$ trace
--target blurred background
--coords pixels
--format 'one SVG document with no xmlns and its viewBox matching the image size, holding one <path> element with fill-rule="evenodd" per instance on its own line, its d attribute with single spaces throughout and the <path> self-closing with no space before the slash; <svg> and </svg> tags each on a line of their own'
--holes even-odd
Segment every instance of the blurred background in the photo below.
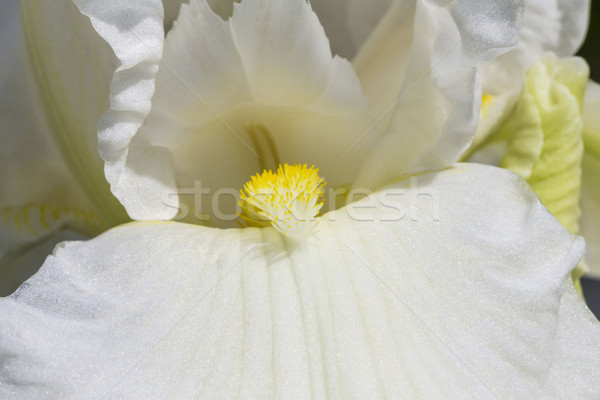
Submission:
<svg viewBox="0 0 600 400">
<path fill-rule="evenodd" d="M 591 79 L 600 83 L 600 0 L 591 0 L 591 17 L 588 35 L 586 41 L 578 54 L 582 57 L 586 59 L 590 66 L 591 72 Z M 583 279 L 582 284 L 587 303 L 590 308 L 600 320 L 600 280 Z"/>
</svg>

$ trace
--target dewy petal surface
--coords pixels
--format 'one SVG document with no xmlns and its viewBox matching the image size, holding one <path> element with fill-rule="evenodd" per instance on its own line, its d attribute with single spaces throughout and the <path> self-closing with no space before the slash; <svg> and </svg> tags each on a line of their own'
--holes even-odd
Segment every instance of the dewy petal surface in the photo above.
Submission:
<svg viewBox="0 0 600 400">
<path fill-rule="evenodd" d="M 516 48 L 510 52 L 494 59 L 486 64 L 483 71 L 484 89 L 489 93 L 498 94 L 515 86 L 533 63 L 545 53 L 549 51 L 553 52 L 560 57 L 566 57 L 574 55 L 582 44 L 587 32 L 589 20 L 590 0 L 528 0 L 524 17 L 519 42 Z"/>
<path fill-rule="evenodd" d="M 38 274 L 10 298 L 0 299 L 0 393 L 3 398 L 93 398 L 305 398 L 517 399 L 597 399 L 600 356 L 600 326 L 576 294 L 568 273 L 584 253 L 583 241 L 570 235 L 544 208 L 526 184 L 511 172 L 490 167 L 466 164 L 399 183 L 348 208 L 324 215 L 319 233 L 302 247 L 292 248 L 272 229 L 221 230 L 173 223 L 161 224 L 137 223 L 112 230 L 91 241 L 68 243 L 57 248 Z"/>
<path fill-rule="evenodd" d="M 394 32 L 393 26 L 404 30 L 408 4 L 414 4 L 413 39 L 410 47 L 385 42 L 379 51 L 387 51 L 395 46 L 396 51 L 411 48 L 407 57 L 390 57 L 385 60 L 395 64 L 395 68 L 386 68 L 376 64 L 377 68 L 391 73 L 388 88 L 394 91 L 393 96 L 382 92 L 378 95 L 394 99 L 387 107 L 380 106 L 383 113 L 374 117 L 387 133 L 379 142 L 355 186 L 377 188 L 404 173 L 445 167 L 456 161 L 469 145 L 475 134 L 481 103 L 481 87 L 477 67 L 484 62 L 508 50 L 517 43 L 519 25 L 524 3 L 518 0 L 504 2 L 472 0 L 461 2 L 419 0 L 404 4 L 399 3 L 389 11 L 394 16 L 385 22 L 391 26 L 380 26 L 378 30 Z M 378 46 L 378 40 L 368 41 L 367 46 Z M 389 34 L 380 36 L 381 40 L 387 41 Z M 369 88 L 365 86 L 365 92 L 370 93 Z M 404 77 L 399 83 L 398 75 Z M 362 67 L 358 67 L 360 77 Z M 378 51 L 370 51 L 375 55 Z M 401 41 L 402 34 L 397 39 Z M 376 132 L 374 128 L 369 133 Z"/>
<path fill-rule="evenodd" d="M 122 168 L 109 178 L 131 216 L 137 219 L 170 219 L 177 213 L 177 189 L 189 190 L 198 182 L 213 192 L 221 188 L 239 189 L 251 175 L 265 168 L 275 169 L 280 162 L 317 164 L 332 185 L 350 184 L 355 177 L 376 134 L 364 141 L 349 158 L 341 159 L 332 153 L 337 149 L 350 147 L 368 128 L 371 122 L 359 82 L 349 62 L 331 54 L 326 36 L 309 4 L 302 0 L 294 0 L 274 3 L 261 0 L 248 0 L 236 5 L 231 19 L 224 21 L 212 11 L 204 0 L 195 0 L 181 7 L 180 16 L 167 36 L 161 67 L 156 77 L 156 90 L 148 118 L 129 144 Z M 266 127 L 280 160 L 274 165 L 266 165 L 262 162 L 268 158 L 264 146 L 260 149 L 248 129 L 249 125 Z M 211 213 L 210 200 L 204 212 Z M 116 143 L 107 143 L 117 149 Z"/>
</svg>

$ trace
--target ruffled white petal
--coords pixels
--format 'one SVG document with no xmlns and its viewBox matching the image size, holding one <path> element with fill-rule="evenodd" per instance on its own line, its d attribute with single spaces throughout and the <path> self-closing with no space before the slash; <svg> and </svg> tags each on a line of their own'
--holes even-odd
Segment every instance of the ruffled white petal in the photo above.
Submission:
<svg viewBox="0 0 600 400">
<path fill-rule="evenodd" d="M 295 0 L 275 3 L 259 0 L 248 0 L 236 5 L 232 19 L 225 21 L 215 14 L 204 0 L 195 0 L 182 7 L 180 15 L 167 37 L 161 67 L 156 78 L 156 90 L 149 115 L 126 150 L 126 157 L 117 174 L 107 176 L 134 219 L 168 219 L 175 216 L 180 201 L 187 201 L 180 193 L 194 189 L 198 181 L 213 194 L 222 187 L 236 192 L 252 174 L 278 165 L 266 165 L 264 161 L 276 153 L 279 162 L 317 164 L 332 185 L 349 184 L 356 177 L 360 164 L 376 135 L 361 143 L 349 157 L 341 156 L 369 127 L 371 122 L 358 80 L 349 62 L 331 55 L 327 39 L 309 4 L 303 0 Z M 264 126 L 271 134 L 260 143 L 249 132 L 249 126 Z M 203 212 L 210 214 L 212 199 L 206 196 Z M 118 150 L 126 143 L 113 142 L 109 145 Z"/>
<path fill-rule="evenodd" d="M 477 67 L 484 62 L 508 50 L 517 43 L 519 25 L 523 8 L 523 1 L 513 0 L 508 2 L 484 1 L 479 0 L 455 2 L 421 0 L 407 4 L 414 4 L 413 36 L 410 48 L 401 44 L 402 34 L 397 39 L 398 43 L 383 42 L 380 51 L 389 51 L 391 47 L 398 52 L 411 48 L 407 56 L 385 58 L 393 67 L 377 65 L 377 69 L 392 72 L 388 88 L 393 91 L 393 95 L 380 92 L 383 97 L 395 99 L 389 104 L 380 106 L 384 113 L 374 117 L 386 127 L 387 134 L 380 142 L 361 173 L 357 186 L 377 187 L 406 172 L 442 168 L 455 162 L 468 147 L 475 134 L 481 103 L 481 88 Z M 412 9 L 400 2 L 389 11 L 393 14 L 387 22 L 392 26 L 378 28 L 389 33 L 380 37 L 384 40 L 396 30 L 405 28 L 406 13 Z M 377 41 L 369 43 L 372 47 Z"/>
<path fill-rule="evenodd" d="M 82 13 L 88 16 L 96 32 L 97 40 L 104 38 L 116 56 L 118 66 L 109 72 L 114 73 L 110 85 L 110 109 L 104 113 L 98 125 L 98 138 L 100 155 L 105 160 L 105 172 L 113 193 L 125 206 L 131 215 L 131 208 L 146 206 L 140 198 L 131 195 L 121 186 L 134 184 L 134 192 L 149 196 L 156 191 L 155 188 L 170 184 L 167 180 L 172 176 L 149 176 L 142 170 L 129 171 L 129 175 L 122 175 L 130 144 L 134 147 L 145 149 L 145 145 L 139 141 L 132 144 L 132 140 L 151 108 L 151 100 L 155 86 L 154 79 L 162 54 L 164 37 L 163 18 L 163 3 L 159 0 L 141 0 L 134 3 L 115 0 L 74 0 Z M 148 154 L 153 157 L 157 151 L 149 150 Z"/>
<path fill-rule="evenodd" d="M 0 300 L 0 393 L 3 398 L 123 398 L 324 398 L 499 399 L 523 398 L 548 399 L 597 398 L 600 366 L 600 326 L 575 293 L 568 274 L 584 252 L 583 241 L 570 235 L 543 207 L 525 183 L 506 170 L 467 164 L 399 183 L 348 208 L 323 216 L 318 234 L 302 247 L 291 246 L 273 229 L 220 230 L 179 224 L 136 224 L 117 228 L 89 242 L 75 242 L 59 246 L 38 274 L 10 298 Z"/>
<path fill-rule="evenodd" d="M 484 68 L 484 88 L 488 93 L 498 94 L 517 85 L 522 79 L 526 70 L 539 58 L 545 53 L 549 51 L 556 53 L 559 57 L 566 57 L 574 55 L 582 44 L 587 32 L 589 18 L 590 0 L 528 0 L 518 45 L 514 50 L 487 63 Z"/>
</svg>

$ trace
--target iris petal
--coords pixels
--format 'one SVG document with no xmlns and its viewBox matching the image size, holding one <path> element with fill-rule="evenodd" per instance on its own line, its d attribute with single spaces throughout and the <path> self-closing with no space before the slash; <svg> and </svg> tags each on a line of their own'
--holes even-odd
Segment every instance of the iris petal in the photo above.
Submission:
<svg viewBox="0 0 600 400">
<path fill-rule="evenodd" d="M 597 398 L 600 366 L 600 326 L 574 291 L 568 273 L 584 253 L 583 240 L 573 237 L 546 211 L 526 184 L 511 172 L 490 167 L 466 164 L 393 185 L 354 205 L 325 215 L 320 221 L 320 233 L 303 248 L 293 248 L 274 229 L 219 230 L 189 225 L 137 223 L 112 230 L 91 241 L 68 243 L 56 249 L 39 273 L 10 298 L 0 299 L 0 368 L 3 373 L 0 395 L 36 398 L 103 396 L 107 398 L 357 398 L 547 398 L 558 399 Z"/>
</svg>

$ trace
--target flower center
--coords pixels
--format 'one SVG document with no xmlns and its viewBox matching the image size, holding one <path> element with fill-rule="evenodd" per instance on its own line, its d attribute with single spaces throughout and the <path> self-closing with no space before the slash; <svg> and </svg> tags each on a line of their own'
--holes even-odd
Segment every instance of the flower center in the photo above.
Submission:
<svg viewBox="0 0 600 400">
<path fill-rule="evenodd" d="M 270 170 L 264 170 L 262 174 L 255 175 L 244 186 L 239 204 L 242 210 L 240 217 L 249 226 L 266 226 L 271 225 L 280 232 L 285 235 L 299 240 L 303 240 L 314 232 L 316 224 L 316 218 L 323 204 L 322 197 L 324 193 L 323 188 L 326 183 L 318 174 L 318 169 L 313 166 L 284 164 L 279 166 L 275 174 Z"/>
</svg>

